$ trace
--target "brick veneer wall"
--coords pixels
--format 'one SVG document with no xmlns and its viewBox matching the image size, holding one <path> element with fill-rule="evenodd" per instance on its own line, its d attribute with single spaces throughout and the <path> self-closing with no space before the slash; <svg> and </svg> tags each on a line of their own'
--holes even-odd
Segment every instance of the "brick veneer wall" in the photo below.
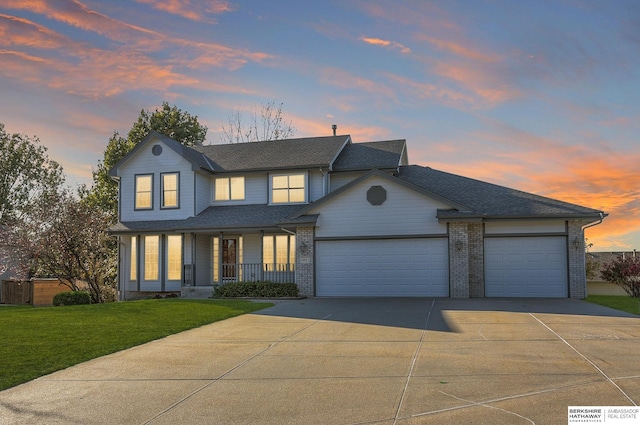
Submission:
<svg viewBox="0 0 640 425">
<path fill-rule="evenodd" d="M 469 255 L 468 259 L 469 265 L 469 297 L 484 297 L 484 246 L 483 223 L 468 223 L 467 226 L 469 245 Z"/>
<path fill-rule="evenodd" d="M 583 226 L 589 223 L 578 220 L 572 220 L 568 222 L 568 238 L 567 242 L 569 269 L 569 298 L 582 299 L 586 297 L 586 276 L 584 239 Z M 576 239 L 578 242 L 578 248 L 574 247 Z"/>
<path fill-rule="evenodd" d="M 450 298 L 469 298 L 469 236 L 467 227 L 467 223 L 457 223 L 453 222 L 449 224 L 449 271 L 450 293 Z"/>
<path fill-rule="evenodd" d="M 314 251 L 314 227 L 298 227 L 296 233 L 296 269 L 295 276 L 300 296 L 314 296 L 314 260 L 315 256 Z"/>
</svg>

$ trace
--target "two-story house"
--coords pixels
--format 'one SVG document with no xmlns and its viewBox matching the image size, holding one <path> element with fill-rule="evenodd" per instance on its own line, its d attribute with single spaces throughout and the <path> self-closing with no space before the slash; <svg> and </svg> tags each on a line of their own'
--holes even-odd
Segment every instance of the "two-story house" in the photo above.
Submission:
<svg viewBox="0 0 640 425">
<path fill-rule="evenodd" d="M 110 171 L 119 184 L 119 223 L 110 230 L 120 239 L 119 286 L 123 299 L 146 293 L 181 291 L 184 297 L 199 291 L 210 294 L 214 285 L 232 281 L 266 280 L 297 283 L 302 296 L 560 297 L 585 298 L 584 228 L 602 222 L 604 212 L 408 163 L 406 140 L 354 143 L 348 135 L 233 144 L 188 147 L 153 131 Z"/>
</svg>

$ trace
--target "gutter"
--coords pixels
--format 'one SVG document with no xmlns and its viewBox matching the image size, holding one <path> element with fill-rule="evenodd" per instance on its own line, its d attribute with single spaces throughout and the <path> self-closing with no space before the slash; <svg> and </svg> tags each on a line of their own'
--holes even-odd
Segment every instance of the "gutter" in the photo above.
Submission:
<svg viewBox="0 0 640 425">
<path fill-rule="evenodd" d="M 585 229 L 598 225 L 602 223 L 606 215 L 602 212 L 600 212 L 600 219 L 597 221 L 589 224 L 582 227 L 582 228 L 583 233 Z"/>
</svg>

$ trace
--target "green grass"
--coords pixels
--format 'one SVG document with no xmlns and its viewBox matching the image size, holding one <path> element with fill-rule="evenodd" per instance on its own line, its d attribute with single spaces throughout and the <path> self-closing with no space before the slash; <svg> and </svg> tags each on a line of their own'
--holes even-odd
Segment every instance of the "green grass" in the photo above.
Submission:
<svg viewBox="0 0 640 425">
<path fill-rule="evenodd" d="M 586 301 L 597 304 L 634 314 L 640 315 L 640 299 L 627 296 L 601 295 L 589 295 L 586 299 Z"/>
<path fill-rule="evenodd" d="M 29 306 L 0 306 L 0 390 L 8 388 L 85 361 L 186 330 L 267 307 L 273 305 L 268 303 L 256 303 L 240 300 L 201 300 L 165 299 L 62 307 L 33 308 Z"/>
</svg>

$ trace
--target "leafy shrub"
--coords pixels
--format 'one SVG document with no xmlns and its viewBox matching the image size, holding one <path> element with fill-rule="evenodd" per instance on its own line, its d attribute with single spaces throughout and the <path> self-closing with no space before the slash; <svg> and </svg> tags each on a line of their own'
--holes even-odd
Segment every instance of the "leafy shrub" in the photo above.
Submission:
<svg viewBox="0 0 640 425">
<path fill-rule="evenodd" d="M 298 297 L 298 288 L 295 283 L 277 283 L 266 281 L 261 282 L 230 282 L 223 285 L 214 285 L 213 298 L 232 297 L 253 297 L 260 298 L 264 297 L 268 298 L 281 297 Z"/>
<path fill-rule="evenodd" d="M 68 292 L 61 292 L 54 296 L 53 303 L 54 306 L 65 306 L 87 304 L 91 304 L 91 297 L 89 293 L 84 291 L 70 291 Z"/>
<path fill-rule="evenodd" d="M 617 284 L 625 290 L 629 296 L 638 298 L 640 295 L 640 258 L 625 258 L 619 257 L 610 263 L 604 265 L 601 274 L 602 279 Z"/>
</svg>

